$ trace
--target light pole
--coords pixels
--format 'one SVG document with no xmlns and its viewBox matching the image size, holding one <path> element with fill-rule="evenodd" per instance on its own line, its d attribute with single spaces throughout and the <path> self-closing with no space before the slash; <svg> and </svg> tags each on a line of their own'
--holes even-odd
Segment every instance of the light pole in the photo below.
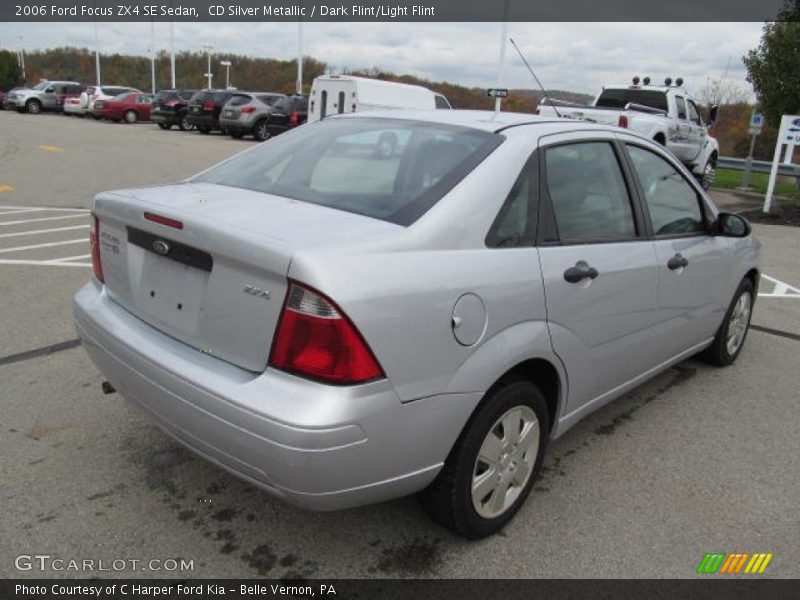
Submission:
<svg viewBox="0 0 800 600">
<path fill-rule="evenodd" d="M 151 60 L 151 82 L 152 94 L 155 95 L 156 91 L 156 81 L 155 58 L 154 35 L 154 22 L 151 18 L 151 35 L 149 51 Z"/>
<path fill-rule="evenodd" d="M 225 60 L 224 60 L 220 62 L 220 65 L 226 67 L 226 89 L 230 89 L 230 71 L 231 61 Z"/>
<path fill-rule="evenodd" d="M 175 49 L 174 22 L 170 21 L 170 57 L 171 79 L 171 89 L 176 89 L 176 72 Z"/>
<path fill-rule="evenodd" d="M 205 75 L 208 80 L 207 89 L 210 90 L 212 89 L 212 79 L 213 75 L 211 71 L 211 55 L 214 48 L 213 44 L 205 44 L 201 47 L 207 54 L 207 72 Z"/>
<path fill-rule="evenodd" d="M 23 37 L 21 34 L 19 37 L 20 42 L 20 46 L 18 56 L 19 65 L 23 81 L 24 83 L 26 80 L 25 65 L 24 56 Z"/>
<path fill-rule="evenodd" d="M 298 21 L 298 64 L 297 71 L 296 92 L 298 95 L 302 94 L 303 66 L 303 34 L 302 21 Z"/>
</svg>

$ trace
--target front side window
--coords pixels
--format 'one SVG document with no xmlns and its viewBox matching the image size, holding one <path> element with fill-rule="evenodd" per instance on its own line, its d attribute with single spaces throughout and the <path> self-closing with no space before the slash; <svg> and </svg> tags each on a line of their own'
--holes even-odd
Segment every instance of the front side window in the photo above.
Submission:
<svg viewBox="0 0 800 600">
<path fill-rule="evenodd" d="M 387 119 L 339 119 L 322 121 L 296 129 L 251 152 L 235 157 L 198 176 L 195 180 L 248 189 L 295 199 L 368 216 L 407 226 L 425 213 L 502 141 L 502 136 L 480 130 L 422 122 Z"/>
<path fill-rule="evenodd" d="M 686 109 L 686 105 L 683 97 L 676 97 L 677 117 L 682 120 L 686 120 L 687 116 Z"/>
<path fill-rule="evenodd" d="M 649 213 L 653 231 L 656 236 L 669 236 L 695 234 L 705 231 L 705 224 L 698 194 L 675 167 L 665 159 L 650 151 L 640 147 L 629 145 L 628 151 L 636 173 L 643 189 L 644 199 Z"/>
<path fill-rule="evenodd" d="M 702 125 L 702 121 L 697 108 L 694 102 L 690 100 L 688 103 L 689 117 L 691 121 L 697 125 Z"/>
<path fill-rule="evenodd" d="M 595 241 L 609 241 L 634 238 L 637 232 L 630 198 L 614 148 L 610 142 L 583 142 L 555 146 L 547 149 L 545 156 L 547 189 L 560 240 L 564 243 L 575 243 Z"/>
</svg>

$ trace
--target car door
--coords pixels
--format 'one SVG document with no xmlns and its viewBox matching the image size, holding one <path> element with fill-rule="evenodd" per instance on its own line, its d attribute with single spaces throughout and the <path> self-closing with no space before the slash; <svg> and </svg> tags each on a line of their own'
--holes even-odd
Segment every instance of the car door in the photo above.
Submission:
<svg viewBox="0 0 800 600">
<path fill-rule="evenodd" d="M 42 107 L 46 109 L 54 109 L 57 105 L 57 100 L 61 86 L 54 84 L 50 84 L 45 89 L 40 96 Z"/>
<path fill-rule="evenodd" d="M 706 142 L 707 132 L 707 128 L 703 122 L 696 104 L 691 99 L 687 99 L 687 107 L 690 126 L 689 142 L 691 155 L 688 160 L 694 161 L 701 153 Z"/>
<path fill-rule="evenodd" d="M 541 174 L 539 230 L 537 234 L 541 270 L 545 288 L 548 325 L 554 350 L 563 361 L 569 374 L 567 414 L 614 398 L 621 387 L 655 365 L 648 348 L 650 330 L 655 322 L 657 283 L 656 259 L 652 241 L 646 237 L 641 210 L 635 199 L 631 182 L 625 175 L 623 152 L 610 133 L 586 132 L 543 137 L 540 143 L 540 164 Z"/>
<path fill-rule="evenodd" d="M 677 356 L 713 337 L 726 309 L 726 289 L 732 264 L 732 255 L 729 239 L 711 234 L 711 226 L 715 218 L 715 212 L 686 170 L 662 150 L 638 141 L 627 140 L 625 147 L 643 206 L 647 226 L 653 237 L 658 268 L 658 348 L 664 360 Z"/>
<path fill-rule="evenodd" d="M 674 95 L 675 109 L 675 123 L 673 132 L 671 133 L 669 146 L 671 151 L 682 161 L 690 160 L 692 156 L 691 150 L 690 139 L 691 126 L 689 122 L 685 98 L 681 95 Z"/>
<path fill-rule="evenodd" d="M 152 101 L 153 101 L 152 97 L 146 94 L 140 94 L 136 96 L 136 107 L 139 114 L 139 120 L 150 120 L 150 116 Z"/>
</svg>

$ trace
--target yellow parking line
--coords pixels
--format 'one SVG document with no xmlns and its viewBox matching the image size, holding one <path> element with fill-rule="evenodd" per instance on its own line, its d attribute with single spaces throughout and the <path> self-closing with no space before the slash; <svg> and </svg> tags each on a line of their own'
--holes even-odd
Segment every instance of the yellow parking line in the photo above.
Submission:
<svg viewBox="0 0 800 600">
<path fill-rule="evenodd" d="M 51 152 L 62 152 L 63 150 L 64 149 L 58 146 L 47 144 L 42 144 L 44 145 L 39 145 L 38 148 Z"/>
<path fill-rule="evenodd" d="M 15 188 L 13 186 L 5 184 L 0 184 L 0 192 L 6 192 L 11 191 Z"/>
</svg>

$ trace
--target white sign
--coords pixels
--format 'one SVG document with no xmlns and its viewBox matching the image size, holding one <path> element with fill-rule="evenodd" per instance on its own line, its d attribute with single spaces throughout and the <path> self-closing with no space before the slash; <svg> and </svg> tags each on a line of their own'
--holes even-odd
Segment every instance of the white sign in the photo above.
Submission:
<svg viewBox="0 0 800 600">
<path fill-rule="evenodd" d="M 800 115 L 782 115 L 772 166 L 763 210 L 764 214 L 770 211 L 780 160 L 781 151 L 785 145 L 786 147 L 783 160 L 784 164 L 792 164 L 792 159 L 796 143 L 800 145 Z"/>
</svg>

